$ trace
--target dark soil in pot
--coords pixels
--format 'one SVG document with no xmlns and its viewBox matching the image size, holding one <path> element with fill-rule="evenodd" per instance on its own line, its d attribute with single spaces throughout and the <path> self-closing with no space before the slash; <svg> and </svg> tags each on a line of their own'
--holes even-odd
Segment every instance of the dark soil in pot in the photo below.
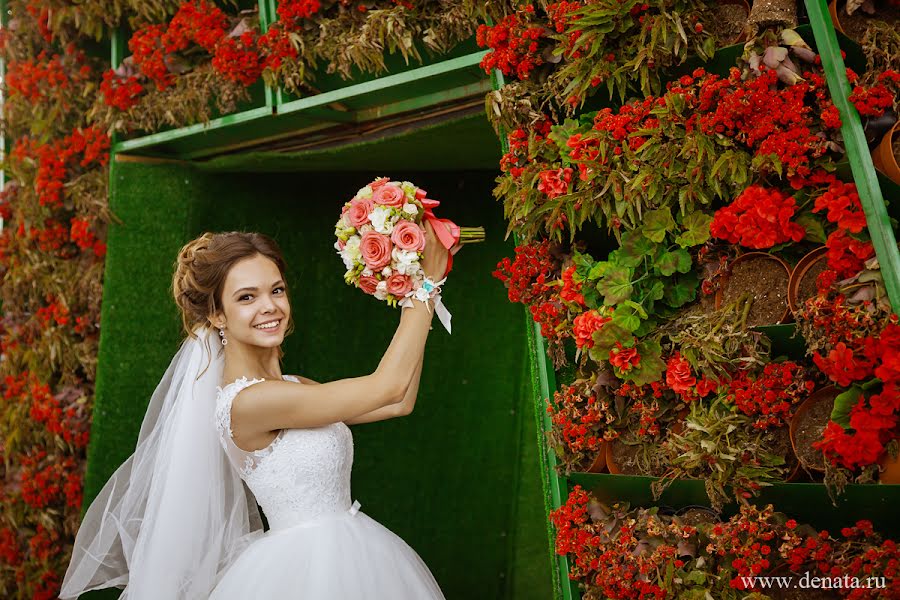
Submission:
<svg viewBox="0 0 900 600">
<path fill-rule="evenodd" d="M 733 45 L 739 41 L 746 25 L 749 15 L 749 10 L 745 5 L 734 3 L 723 3 L 712 8 L 712 18 L 704 22 L 704 27 L 717 40 L 719 45 L 724 46 Z"/>
<path fill-rule="evenodd" d="M 709 508 L 701 507 L 690 507 L 678 512 L 677 515 L 683 524 L 696 527 L 703 525 L 709 525 L 721 522 L 716 512 Z"/>
<path fill-rule="evenodd" d="M 798 412 L 793 432 L 795 449 L 798 458 L 803 466 L 818 471 L 823 471 L 825 467 L 825 458 L 822 452 L 812 447 L 813 443 L 822 439 L 824 429 L 830 418 L 834 405 L 834 400 L 837 395 L 837 390 L 832 394 L 825 394 L 817 395 L 810 405 L 804 410 Z"/>
<path fill-rule="evenodd" d="M 760 256 L 749 256 L 743 260 L 736 260 L 724 288 L 722 304 L 727 305 L 747 293 L 753 302 L 746 320 L 746 327 L 775 324 L 784 318 L 787 307 L 787 301 L 789 274 L 777 259 Z"/>
<path fill-rule="evenodd" d="M 822 259 L 817 261 L 809 268 L 800 281 L 797 293 L 797 302 L 796 306 L 801 307 L 807 299 L 817 295 L 818 292 L 816 284 L 818 276 L 826 270 L 828 266 L 826 261 L 823 255 Z"/>
</svg>

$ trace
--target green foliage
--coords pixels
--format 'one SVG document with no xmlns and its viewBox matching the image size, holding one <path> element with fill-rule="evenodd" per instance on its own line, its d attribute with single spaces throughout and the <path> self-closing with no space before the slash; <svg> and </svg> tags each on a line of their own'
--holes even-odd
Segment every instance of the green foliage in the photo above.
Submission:
<svg viewBox="0 0 900 600">
<path fill-rule="evenodd" d="M 705 480 L 707 494 L 714 509 L 719 511 L 732 499 L 743 502 L 745 493 L 755 493 L 761 487 L 783 480 L 786 469 L 784 458 L 770 452 L 770 435 L 752 427 L 752 418 L 739 412 L 720 396 L 710 402 L 696 402 L 691 404 L 691 411 L 685 422 L 685 428 L 681 433 L 671 432 L 666 442 L 670 466 L 665 475 L 651 484 L 655 500 L 675 480 L 681 478 L 696 478 Z"/>
<path fill-rule="evenodd" d="M 642 0 L 600 0 L 588 4 L 574 12 L 566 30 L 555 36 L 560 44 L 554 54 L 564 56 L 564 63 L 551 77 L 549 84 L 554 94 L 561 99 L 572 97 L 583 99 L 597 87 L 602 84 L 611 96 L 618 95 L 623 101 L 629 92 L 641 92 L 646 95 L 659 93 L 662 88 L 658 70 L 682 64 L 691 54 L 705 60 L 711 57 L 715 49 L 715 42 L 709 33 L 695 31 L 694 25 L 700 17 L 703 3 L 696 0 L 656 0 L 649 2 Z M 628 17 L 628 12 L 640 13 L 641 19 Z M 573 45 L 568 41 L 579 32 Z"/>
</svg>

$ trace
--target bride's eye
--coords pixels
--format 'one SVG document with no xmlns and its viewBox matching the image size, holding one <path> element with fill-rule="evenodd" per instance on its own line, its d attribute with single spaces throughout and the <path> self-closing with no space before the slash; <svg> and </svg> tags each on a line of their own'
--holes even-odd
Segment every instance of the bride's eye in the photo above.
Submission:
<svg viewBox="0 0 900 600">
<path fill-rule="evenodd" d="M 239 299 L 239 301 L 243 301 L 246 299 L 250 298 L 252 296 L 249 294 L 248 294 L 241 296 Z"/>
<path fill-rule="evenodd" d="M 286 291 L 284 287 L 278 287 L 274 289 L 273 292 L 280 290 L 281 290 L 281 293 L 283 293 Z"/>
</svg>

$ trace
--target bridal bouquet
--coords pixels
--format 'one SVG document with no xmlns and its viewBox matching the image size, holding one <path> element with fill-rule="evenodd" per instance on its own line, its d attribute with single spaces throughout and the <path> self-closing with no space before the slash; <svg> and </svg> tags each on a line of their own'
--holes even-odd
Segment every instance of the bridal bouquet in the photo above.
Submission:
<svg viewBox="0 0 900 600">
<path fill-rule="evenodd" d="M 485 240 L 483 227 L 460 227 L 451 221 L 434 217 L 433 210 L 440 202 L 427 198 L 427 192 L 411 183 L 391 181 L 387 178 L 379 178 L 357 192 L 354 198 L 344 204 L 340 218 L 335 225 L 336 242 L 334 246 L 347 269 L 344 276 L 346 282 L 393 306 L 409 306 L 413 297 L 423 301 L 432 298 L 442 324 L 450 331 L 450 316 L 440 301 L 440 287 L 453 266 L 451 255 L 444 278 L 437 282 L 426 280 L 421 261 L 426 242 L 424 221 L 431 221 L 436 237 L 448 249 L 459 243 L 473 243 Z"/>
</svg>

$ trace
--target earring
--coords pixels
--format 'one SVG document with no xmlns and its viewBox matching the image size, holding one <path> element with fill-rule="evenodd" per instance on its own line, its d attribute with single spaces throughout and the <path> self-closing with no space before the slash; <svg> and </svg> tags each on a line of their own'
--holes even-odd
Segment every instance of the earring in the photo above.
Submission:
<svg viewBox="0 0 900 600">
<path fill-rule="evenodd" d="M 227 345 L 228 341 L 225 337 L 224 329 L 219 329 L 219 334 L 222 340 L 222 346 Z"/>
</svg>

